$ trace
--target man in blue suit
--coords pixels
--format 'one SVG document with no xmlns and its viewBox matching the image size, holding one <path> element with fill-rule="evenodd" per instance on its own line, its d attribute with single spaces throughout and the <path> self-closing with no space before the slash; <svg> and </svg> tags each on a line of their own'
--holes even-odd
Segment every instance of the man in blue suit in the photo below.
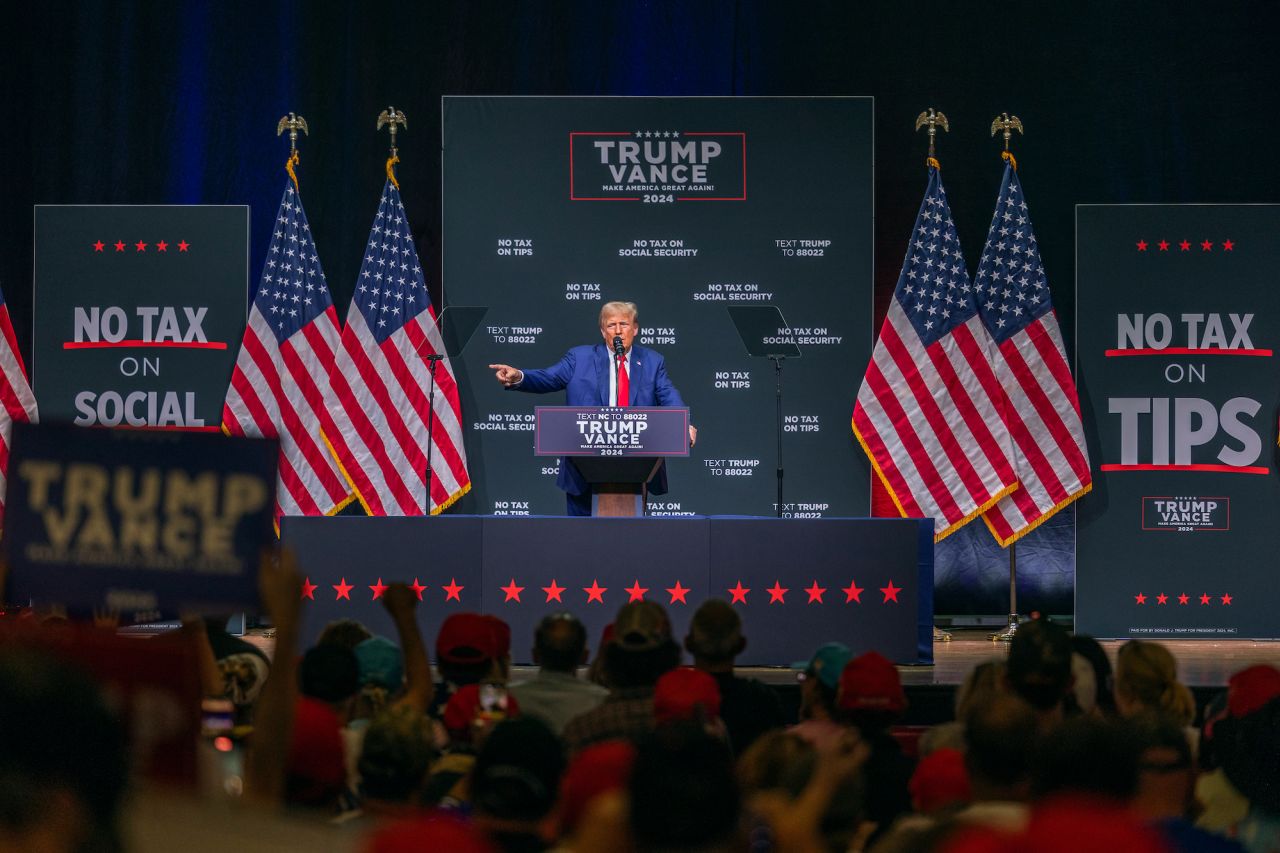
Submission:
<svg viewBox="0 0 1280 853">
<path fill-rule="evenodd" d="M 603 344 L 573 347 L 557 364 L 545 369 L 526 371 L 503 364 L 490 364 L 497 378 L 506 388 L 536 393 L 566 390 L 566 404 L 572 406 L 617 406 L 619 384 L 627 391 L 623 405 L 648 407 L 663 406 L 684 407 L 684 402 L 667 375 L 664 358 L 658 353 L 643 346 L 632 346 L 639 329 L 637 306 L 630 302 L 609 302 L 602 306 L 599 321 Z M 557 484 L 566 494 L 569 515 L 591 515 L 591 489 L 573 465 L 562 457 Z M 667 492 L 666 471 L 663 465 L 649 485 L 648 492 L 660 495 Z M 620 338 L 624 351 L 622 367 L 615 367 L 614 338 Z M 696 429 L 690 425 L 690 445 L 696 441 Z"/>
</svg>

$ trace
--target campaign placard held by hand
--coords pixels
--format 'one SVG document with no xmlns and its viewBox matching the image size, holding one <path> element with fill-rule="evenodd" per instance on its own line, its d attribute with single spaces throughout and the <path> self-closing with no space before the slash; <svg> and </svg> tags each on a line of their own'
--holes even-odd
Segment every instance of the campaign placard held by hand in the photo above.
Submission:
<svg viewBox="0 0 1280 853">
<path fill-rule="evenodd" d="M 10 565 L 10 583 L 5 597 L 12 601 L 65 605 L 70 614 L 107 610 L 119 613 L 123 622 L 140 622 L 171 616 L 184 609 L 222 610 L 256 606 L 259 551 L 274 538 L 272 519 L 278 448 L 276 441 L 182 432 L 88 429 L 71 426 L 15 424 L 9 467 L 4 543 Z"/>
</svg>

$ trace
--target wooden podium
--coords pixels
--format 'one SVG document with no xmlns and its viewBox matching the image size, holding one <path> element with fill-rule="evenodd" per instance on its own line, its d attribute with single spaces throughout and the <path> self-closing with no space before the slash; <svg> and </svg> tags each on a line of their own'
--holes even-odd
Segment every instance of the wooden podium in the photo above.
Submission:
<svg viewBox="0 0 1280 853">
<path fill-rule="evenodd" d="M 573 464 L 593 489 L 592 515 L 600 517 L 635 517 L 643 515 L 647 486 L 667 456 L 689 456 L 689 417 L 687 408 L 659 407 L 535 407 L 535 454 L 541 456 L 559 456 L 562 464 Z"/>
</svg>

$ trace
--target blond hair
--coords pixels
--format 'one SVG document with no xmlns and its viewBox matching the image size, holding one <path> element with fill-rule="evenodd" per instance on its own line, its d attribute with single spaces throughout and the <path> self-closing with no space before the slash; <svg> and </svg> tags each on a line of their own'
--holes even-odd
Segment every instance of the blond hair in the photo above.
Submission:
<svg viewBox="0 0 1280 853">
<path fill-rule="evenodd" d="M 1114 687 L 1117 694 L 1149 711 L 1169 716 L 1184 726 L 1190 725 L 1196 716 L 1195 700 L 1190 690 L 1177 680 L 1176 660 L 1169 650 L 1158 643 L 1132 640 L 1121 647 L 1118 653 Z"/>
<path fill-rule="evenodd" d="M 599 316 L 599 326 L 604 329 L 606 316 L 621 315 L 628 318 L 634 326 L 638 316 L 638 309 L 635 303 L 627 301 L 611 301 L 602 305 Z"/>
</svg>

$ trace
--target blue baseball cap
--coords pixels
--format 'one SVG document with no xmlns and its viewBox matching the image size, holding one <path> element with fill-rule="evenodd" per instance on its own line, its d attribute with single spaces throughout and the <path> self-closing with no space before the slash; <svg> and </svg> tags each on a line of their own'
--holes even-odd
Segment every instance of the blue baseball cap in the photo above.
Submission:
<svg viewBox="0 0 1280 853">
<path fill-rule="evenodd" d="M 401 650 L 391 641 L 385 637 L 375 636 L 358 644 L 354 650 L 359 669 L 359 681 L 361 685 L 375 684 L 393 692 L 399 689 L 403 681 L 403 656 Z"/>
<path fill-rule="evenodd" d="M 852 650 L 840 642 L 831 642 L 819 647 L 808 661 L 801 661 L 792 664 L 792 669 L 801 672 L 812 670 L 820 681 L 829 688 L 834 689 L 838 686 L 843 669 L 852 657 Z"/>
</svg>

